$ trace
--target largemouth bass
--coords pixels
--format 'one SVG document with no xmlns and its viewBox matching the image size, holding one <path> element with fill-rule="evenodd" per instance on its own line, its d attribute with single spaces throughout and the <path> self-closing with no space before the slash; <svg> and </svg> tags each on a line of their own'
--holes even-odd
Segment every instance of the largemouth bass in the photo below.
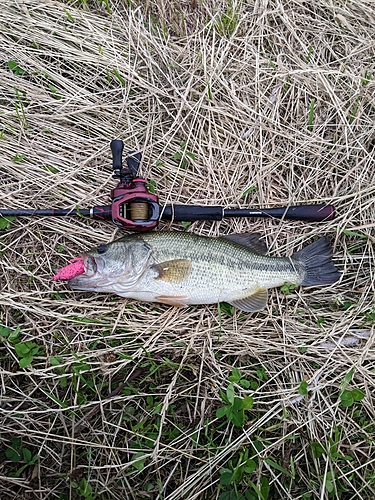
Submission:
<svg viewBox="0 0 375 500">
<path fill-rule="evenodd" d="M 75 290 L 116 293 L 118 295 L 143 301 L 159 302 L 175 306 L 185 306 L 191 304 L 207 304 L 225 301 L 246 312 L 254 312 L 263 309 L 266 305 L 269 288 L 282 286 L 285 282 L 305 286 L 317 286 L 334 284 L 340 277 L 340 273 L 332 263 L 332 250 L 327 238 L 318 239 L 290 257 L 282 258 L 266 256 L 267 250 L 255 234 L 230 235 L 225 237 L 211 238 L 184 232 L 169 232 L 165 231 L 128 235 L 107 244 L 102 244 L 73 261 L 55 276 L 55 280 L 68 279 L 70 287 Z"/>
</svg>

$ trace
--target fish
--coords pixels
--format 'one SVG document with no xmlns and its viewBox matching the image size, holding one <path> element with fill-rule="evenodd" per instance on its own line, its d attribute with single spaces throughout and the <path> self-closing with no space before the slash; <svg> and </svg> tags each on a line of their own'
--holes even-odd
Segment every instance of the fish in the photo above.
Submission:
<svg viewBox="0 0 375 500">
<path fill-rule="evenodd" d="M 267 250 L 258 233 L 234 234 L 213 238 L 186 232 L 170 231 L 159 231 L 127 235 L 110 243 L 104 243 L 74 259 L 71 264 L 60 270 L 53 279 L 57 280 L 66 279 L 71 289 L 96 292 L 114 293 L 120 296 L 148 302 L 157 302 L 175 306 L 199 305 L 226 302 L 245 312 L 256 312 L 266 308 L 268 297 L 268 289 L 282 286 L 287 283 L 309 287 L 332 285 L 340 279 L 341 274 L 332 262 L 333 251 L 328 238 L 323 236 L 289 257 L 276 257 L 267 255 Z"/>
</svg>

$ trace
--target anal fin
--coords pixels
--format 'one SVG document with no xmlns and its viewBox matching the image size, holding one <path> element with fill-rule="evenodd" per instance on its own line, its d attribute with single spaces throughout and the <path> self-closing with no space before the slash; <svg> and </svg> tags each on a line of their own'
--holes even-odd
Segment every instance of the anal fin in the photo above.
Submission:
<svg viewBox="0 0 375 500">
<path fill-rule="evenodd" d="M 229 302 L 232 305 L 243 311 L 248 312 L 256 312 L 261 310 L 265 308 L 267 304 L 268 297 L 268 293 L 267 289 L 263 288 L 259 288 L 256 292 L 246 297 Z"/>
<path fill-rule="evenodd" d="M 171 296 L 164 295 L 160 295 L 155 297 L 156 301 L 164 304 L 173 306 L 178 307 L 184 307 L 188 305 L 183 301 L 189 297 L 185 296 L 175 296 L 169 295 Z"/>
</svg>

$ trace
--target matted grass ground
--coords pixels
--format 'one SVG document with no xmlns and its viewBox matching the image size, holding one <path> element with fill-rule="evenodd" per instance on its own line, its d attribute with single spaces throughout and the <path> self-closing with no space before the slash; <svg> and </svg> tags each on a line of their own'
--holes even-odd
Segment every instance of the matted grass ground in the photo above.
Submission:
<svg viewBox="0 0 375 500">
<path fill-rule="evenodd" d="M 54 272 L 82 251 L 123 234 L 115 225 L 78 218 L 19 218 L 1 225 L 1 408 L 0 479 L 1 499 L 252 499 L 369 499 L 375 496 L 374 433 L 374 217 L 375 15 L 372 1 L 222 0 L 67 2 L 29 0 L 3 1 L 0 10 L 1 69 L 0 106 L 1 208 L 83 208 L 106 204 L 115 182 L 111 177 L 110 140 L 124 139 L 126 149 L 143 152 L 141 173 L 153 182 L 162 203 L 218 204 L 227 207 L 258 207 L 319 202 L 334 203 L 338 214 L 333 222 L 312 223 L 257 219 L 193 223 L 187 230 L 211 236 L 247 231 L 261 232 L 274 255 L 289 255 L 318 236 L 327 235 L 334 245 L 335 263 L 344 275 L 338 284 L 318 289 L 273 290 L 266 310 L 252 315 L 224 306 L 196 306 L 185 309 L 126 300 L 115 296 L 71 291 L 63 284 L 50 281 Z"/>
</svg>

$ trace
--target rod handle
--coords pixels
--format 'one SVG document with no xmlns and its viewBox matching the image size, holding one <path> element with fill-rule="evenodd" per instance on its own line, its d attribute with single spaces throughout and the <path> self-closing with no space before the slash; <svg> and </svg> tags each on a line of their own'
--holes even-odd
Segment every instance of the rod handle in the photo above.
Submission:
<svg viewBox="0 0 375 500">
<path fill-rule="evenodd" d="M 333 205 L 317 204 L 309 205 L 293 206 L 289 207 L 285 212 L 284 217 L 289 220 L 312 221 L 326 221 L 333 220 L 335 216 L 335 209 Z"/>
<path fill-rule="evenodd" d="M 182 221 L 214 220 L 223 220 L 223 207 L 219 206 L 203 206 L 195 205 L 197 206 L 189 205 L 172 205 L 164 208 L 161 218 L 165 220 Z"/>
</svg>

